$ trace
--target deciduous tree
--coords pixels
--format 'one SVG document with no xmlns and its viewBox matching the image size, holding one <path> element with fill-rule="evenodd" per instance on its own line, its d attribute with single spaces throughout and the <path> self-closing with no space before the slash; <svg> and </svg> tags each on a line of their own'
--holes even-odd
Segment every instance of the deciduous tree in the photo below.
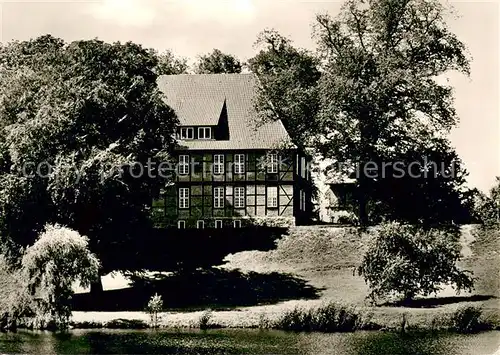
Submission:
<svg viewBox="0 0 500 355">
<path fill-rule="evenodd" d="M 437 80 L 451 70 L 469 74 L 469 59 L 464 45 L 448 28 L 445 17 L 447 10 L 439 0 L 347 0 L 337 18 L 326 15 L 316 16 L 315 36 L 323 63 L 324 72 L 320 81 L 321 105 L 320 119 L 324 140 L 320 147 L 324 154 L 359 167 L 358 182 L 360 201 L 360 218 L 362 223 L 367 223 L 366 198 L 373 180 L 365 174 L 366 163 L 391 161 L 399 155 L 413 149 L 426 139 L 440 137 L 448 132 L 459 121 L 453 106 L 453 88 Z"/>
<path fill-rule="evenodd" d="M 90 249 L 99 255 L 103 264 L 103 272 L 119 268 L 120 258 L 112 257 L 112 252 L 126 247 L 127 240 L 140 236 L 149 225 L 149 208 L 153 197 L 158 195 L 166 181 L 158 177 L 159 162 L 165 161 L 174 145 L 173 133 L 178 121 L 172 109 L 166 105 L 156 83 L 158 62 L 155 53 L 131 42 L 109 44 L 98 40 L 76 41 L 68 44 L 49 35 L 29 41 L 8 43 L 0 51 L 0 211 L 1 235 L 20 245 L 31 245 L 46 223 L 61 223 L 89 237 Z"/>
<path fill-rule="evenodd" d="M 88 239 L 77 232 L 58 225 L 47 225 L 37 241 L 26 249 L 22 261 L 22 270 L 28 292 L 33 298 L 34 323 L 35 328 L 44 328 L 50 326 L 61 328 L 67 327 L 71 316 L 70 298 L 73 293 L 72 285 L 77 282 L 83 287 L 87 287 L 99 277 L 99 260 L 88 250 Z"/>
<path fill-rule="evenodd" d="M 376 234 L 358 270 L 359 274 L 363 276 L 371 291 L 369 297 L 374 301 L 385 299 L 395 296 L 400 298 L 407 303 L 419 295 L 426 296 L 438 292 L 446 285 L 450 285 L 459 293 L 464 290 L 469 291 L 473 288 L 473 280 L 470 272 L 459 268 L 456 264 L 461 255 L 461 249 L 458 230 L 432 229 L 423 229 L 417 226 L 403 225 L 396 223 L 388 223 L 377 227 Z"/>
<path fill-rule="evenodd" d="M 200 74 L 209 74 L 232 73 L 240 73 L 242 69 L 241 63 L 235 56 L 221 52 L 219 49 L 215 49 L 210 53 L 199 56 L 198 60 L 194 67 L 195 73 Z"/>
</svg>

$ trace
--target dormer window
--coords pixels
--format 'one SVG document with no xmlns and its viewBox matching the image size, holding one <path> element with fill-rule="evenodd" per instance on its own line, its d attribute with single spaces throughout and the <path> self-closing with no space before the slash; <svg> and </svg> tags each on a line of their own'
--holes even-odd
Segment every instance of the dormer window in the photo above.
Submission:
<svg viewBox="0 0 500 355">
<path fill-rule="evenodd" d="M 191 127 L 184 127 L 180 128 L 180 139 L 194 139 L 194 129 Z"/>
<path fill-rule="evenodd" d="M 209 127 L 199 127 L 198 130 L 198 139 L 211 139 L 211 128 Z"/>
</svg>

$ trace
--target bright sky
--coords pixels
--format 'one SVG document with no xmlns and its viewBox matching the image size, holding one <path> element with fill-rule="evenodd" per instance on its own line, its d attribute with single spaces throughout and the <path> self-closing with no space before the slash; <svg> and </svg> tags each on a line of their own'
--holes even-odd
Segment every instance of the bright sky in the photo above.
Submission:
<svg viewBox="0 0 500 355">
<path fill-rule="evenodd" d="M 314 14 L 327 11 L 334 16 L 341 6 L 339 1 L 253 0 L 98 0 L 50 1 L 0 0 L 1 18 L 0 41 L 23 40 L 49 33 L 69 41 L 79 39 L 99 38 L 106 41 L 132 41 L 161 50 L 172 49 L 175 54 L 192 58 L 199 54 L 208 52 L 215 48 L 231 53 L 244 60 L 254 55 L 253 44 L 259 31 L 271 27 L 292 38 L 297 46 L 313 49 L 314 44 L 310 36 Z M 471 1 L 452 2 L 461 17 L 449 21 L 450 28 L 467 44 L 473 58 L 471 78 L 451 74 L 450 81 L 456 89 L 456 107 L 461 120 L 460 126 L 453 131 L 451 138 L 470 173 L 469 184 L 486 191 L 493 185 L 495 175 L 500 176 L 499 64 L 499 0 L 487 2 Z"/>
</svg>

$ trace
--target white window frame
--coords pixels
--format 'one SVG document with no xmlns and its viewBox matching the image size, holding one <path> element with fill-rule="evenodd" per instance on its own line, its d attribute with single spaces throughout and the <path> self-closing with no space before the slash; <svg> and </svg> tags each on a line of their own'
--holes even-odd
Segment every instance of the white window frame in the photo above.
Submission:
<svg viewBox="0 0 500 355">
<path fill-rule="evenodd" d="M 234 157 L 234 173 L 237 174 L 244 174 L 245 172 L 245 154 L 235 154 Z"/>
<path fill-rule="evenodd" d="M 245 198 L 246 200 L 245 191 L 245 187 L 242 187 L 238 186 L 233 188 L 233 202 L 234 208 L 245 208 Z"/>
<path fill-rule="evenodd" d="M 179 194 L 178 205 L 180 209 L 188 209 L 190 204 L 190 189 L 188 188 L 179 188 Z"/>
<path fill-rule="evenodd" d="M 213 138 L 211 136 L 212 131 L 211 127 L 198 127 L 198 139 L 209 139 Z M 201 132 L 203 133 L 203 137 L 200 136 L 202 136 Z M 208 136 L 207 137 L 207 133 L 206 135 L 207 131 L 208 132 Z"/>
<path fill-rule="evenodd" d="M 222 220 L 215 220 L 215 228 L 218 229 L 222 229 L 223 227 L 223 225 Z M 219 225 L 221 226 L 218 226 Z"/>
<path fill-rule="evenodd" d="M 178 221 L 177 225 L 178 229 L 185 229 L 186 224 L 184 220 L 178 220 Z"/>
<path fill-rule="evenodd" d="M 302 201 L 301 210 L 306 211 L 306 195 L 305 191 L 301 191 L 301 199 Z"/>
<path fill-rule="evenodd" d="M 236 228 L 241 228 L 241 220 L 234 220 L 233 223 L 233 227 Z"/>
<path fill-rule="evenodd" d="M 278 154 L 274 153 L 268 155 L 267 172 L 270 173 L 278 173 Z"/>
<path fill-rule="evenodd" d="M 194 139 L 194 131 L 193 127 L 181 127 L 180 130 L 180 139 Z"/>
<path fill-rule="evenodd" d="M 188 155 L 179 155 L 178 166 L 178 171 L 179 175 L 189 175 L 190 156 Z"/>
<path fill-rule="evenodd" d="M 205 228 L 205 224 L 204 220 L 198 220 L 196 226 L 197 224 L 197 228 L 199 229 L 203 229 Z"/>
<path fill-rule="evenodd" d="M 267 189 L 267 207 L 270 208 L 277 208 L 278 206 L 278 187 L 274 186 L 268 186 Z"/>
<path fill-rule="evenodd" d="M 302 212 L 303 210 L 303 197 L 302 190 L 299 190 L 299 208 Z"/>
<path fill-rule="evenodd" d="M 224 188 L 225 187 L 214 187 L 213 190 L 213 204 L 214 208 L 224 208 L 225 195 Z"/>
<path fill-rule="evenodd" d="M 214 154 L 213 157 L 213 172 L 215 175 L 219 175 L 224 174 L 224 163 L 225 159 L 224 158 L 224 154 Z"/>
</svg>

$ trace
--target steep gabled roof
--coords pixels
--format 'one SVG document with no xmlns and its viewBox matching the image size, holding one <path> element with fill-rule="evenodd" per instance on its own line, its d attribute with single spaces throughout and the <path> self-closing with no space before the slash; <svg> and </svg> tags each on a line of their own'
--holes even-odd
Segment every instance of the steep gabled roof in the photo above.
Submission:
<svg viewBox="0 0 500 355">
<path fill-rule="evenodd" d="M 188 140 L 179 142 L 180 146 L 190 149 L 209 149 L 213 150 L 224 149 L 269 149 L 278 148 L 282 145 L 291 146 L 291 140 L 281 121 L 276 121 L 263 123 L 259 121 L 258 115 L 254 107 L 254 100 L 257 93 L 258 83 L 255 74 L 184 74 L 161 76 L 158 80 L 159 89 L 165 94 L 167 104 L 175 110 L 182 126 L 192 126 L 217 125 L 225 102 L 227 111 L 227 119 L 229 130 L 229 140 Z"/>
</svg>

